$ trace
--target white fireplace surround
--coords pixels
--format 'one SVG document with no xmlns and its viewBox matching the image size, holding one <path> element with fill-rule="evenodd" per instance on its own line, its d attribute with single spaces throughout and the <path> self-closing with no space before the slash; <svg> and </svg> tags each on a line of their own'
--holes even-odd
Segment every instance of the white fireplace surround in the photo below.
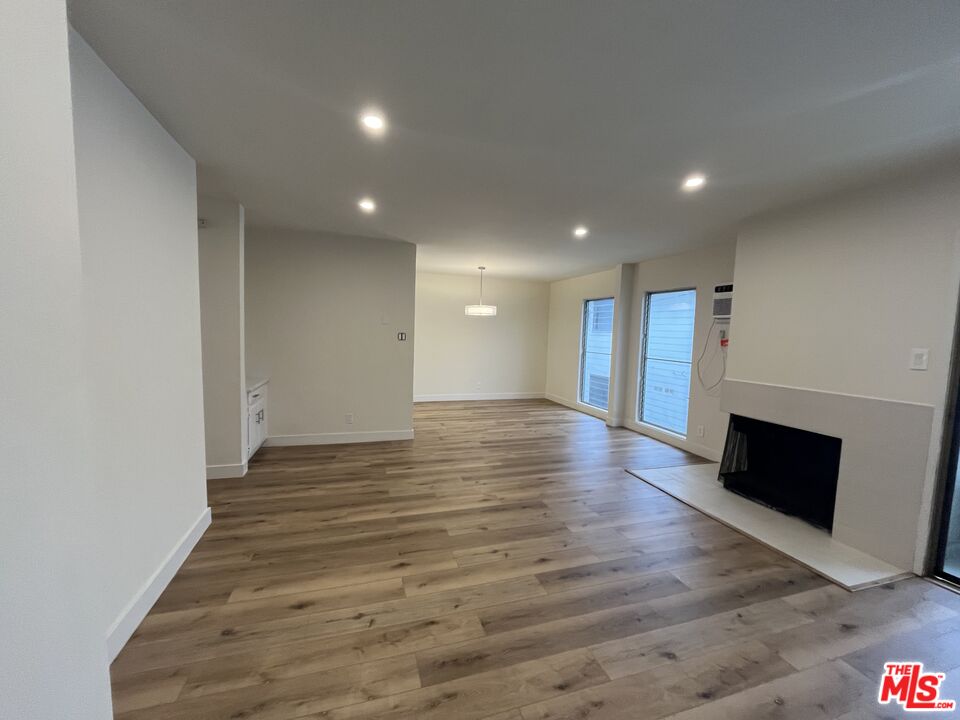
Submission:
<svg viewBox="0 0 960 720">
<path fill-rule="evenodd" d="M 900 568 L 915 569 L 915 554 L 921 523 L 922 498 L 935 409 L 929 405 L 728 379 L 722 384 L 721 407 L 722 411 L 840 438 L 842 442 L 833 530 L 834 539 Z"/>
</svg>

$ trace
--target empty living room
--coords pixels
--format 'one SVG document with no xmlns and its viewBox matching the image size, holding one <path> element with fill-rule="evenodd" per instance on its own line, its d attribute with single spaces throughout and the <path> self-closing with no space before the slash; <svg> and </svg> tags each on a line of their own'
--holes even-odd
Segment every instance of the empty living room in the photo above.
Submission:
<svg viewBox="0 0 960 720">
<path fill-rule="evenodd" d="M 960 0 L 1 0 L 0 5 L 0 398 L 0 719 L 15 720 L 887 720 L 960 715 Z"/>
</svg>

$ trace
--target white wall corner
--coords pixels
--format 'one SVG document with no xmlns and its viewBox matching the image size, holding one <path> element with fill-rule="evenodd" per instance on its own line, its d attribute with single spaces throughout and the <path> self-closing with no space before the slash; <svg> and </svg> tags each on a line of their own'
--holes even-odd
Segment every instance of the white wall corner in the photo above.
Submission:
<svg viewBox="0 0 960 720">
<path fill-rule="evenodd" d="M 108 629 L 106 639 L 109 662 L 113 661 L 148 613 L 211 523 L 212 518 L 211 509 L 207 506 L 192 526 L 171 551 L 165 560 L 128 604 Z"/>
<path fill-rule="evenodd" d="M 625 419 L 629 381 L 629 341 L 632 317 L 634 277 L 637 265 L 629 263 L 620 265 L 616 268 L 617 280 L 612 328 L 610 371 L 607 425 L 611 427 L 621 427 Z"/>
</svg>

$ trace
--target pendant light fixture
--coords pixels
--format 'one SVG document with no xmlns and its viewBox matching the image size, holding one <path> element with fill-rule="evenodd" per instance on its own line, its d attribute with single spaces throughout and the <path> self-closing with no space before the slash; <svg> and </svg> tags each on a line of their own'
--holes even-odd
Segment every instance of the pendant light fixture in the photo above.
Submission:
<svg viewBox="0 0 960 720">
<path fill-rule="evenodd" d="M 483 272 L 486 268 L 483 266 L 479 266 L 480 276 L 480 303 L 475 305 L 465 305 L 465 315 L 469 317 L 492 317 L 497 315 L 497 305 L 487 305 L 483 304 Z"/>
</svg>

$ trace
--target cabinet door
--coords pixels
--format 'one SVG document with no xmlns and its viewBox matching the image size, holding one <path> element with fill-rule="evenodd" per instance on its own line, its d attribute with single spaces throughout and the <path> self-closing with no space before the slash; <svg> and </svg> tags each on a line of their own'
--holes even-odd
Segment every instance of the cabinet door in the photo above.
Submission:
<svg viewBox="0 0 960 720">
<path fill-rule="evenodd" d="M 261 402 L 257 407 L 256 423 L 257 429 L 257 447 L 259 448 L 265 442 L 266 438 L 265 413 L 265 407 Z"/>
<path fill-rule="evenodd" d="M 262 444 L 266 438 L 265 425 L 265 403 L 261 400 L 248 407 L 249 408 L 250 446 L 250 454 L 253 455 Z"/>
<path fill-rule="evenodd" d="M 259 415 L 260 419 L 259 430 L 260 443 L 263 444 L 268 437 L 268 423 L 267 418 L 268 414 L 266 398 L 263 399 Z"/>
<path fill-rule="evenodd" d="M 248 404 L 247 411 L 247 436 L 246 459 L 249 460 L 253 453 L 256 439 L 256 425 L 252 408 Z"/>
</svg>

